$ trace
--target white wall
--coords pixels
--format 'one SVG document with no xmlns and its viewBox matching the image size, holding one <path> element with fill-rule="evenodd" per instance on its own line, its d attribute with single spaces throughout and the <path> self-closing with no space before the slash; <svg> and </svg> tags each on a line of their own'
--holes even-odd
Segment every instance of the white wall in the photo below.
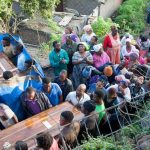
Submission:
<svg viewBox="0 0 150 150">
<path fill-rule="evenodd" d="M 105 4 L 103 6 L 102 4 L 100 10 L 100 14 L 103 18 L 107 18 L 111 16 L 118 8 L 122 2 L 124 0 L 105 0 Z M 98 6 L 96 9 L 95 8 L 93 12 L 95 12 L 91 15 L 96 16 L 98 15 Z"/>
</svg>

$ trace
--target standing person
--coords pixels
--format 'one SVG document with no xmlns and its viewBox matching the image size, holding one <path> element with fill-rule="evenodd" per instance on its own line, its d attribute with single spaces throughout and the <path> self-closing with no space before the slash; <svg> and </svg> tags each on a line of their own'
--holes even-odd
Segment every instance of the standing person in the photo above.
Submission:
<svg viewBox="0 0 150 150">
<path fill-rule="evenodd" d="M 36 135 L 37 147 L 38 148 L 45 150 L 59 150 L 59 148 L 57 142 L 49 133 L 42 132 Z"/>
<path fill-rule="evenodd" d="M 67 78 L 67 71 L 66 70 L 62 70 L 60 73 L 59 77 L 55 78 L 54 82 L 58 84 L 62 91 L 63 99 L 64 102 L 66 98 L 66 97 L 69 93 L 73 91 L 73 86 L 72 81 Z"/>
<path fill-rule="evenodd" d="M 83 29 L 85 33 L 82 35 L 81 40 L 83 42 L 85 42 L 90 45 L 90 42 L 93 36 L 96 36 L 95 33 L 94 33 L 92 28 L 91 25 L 86 25 L 86 27 L 85 25 Z"/>
<path fill-rule="evenodd" d="M 105 64 L 110 62 L 110 59 L 106 52 L 104 52 L 102 46 L 103 48 L 102 44 L 97 44 L 99 45 L 96 45 L 93 47 L 94 51 L 93 57 L 94 67 L 98 68 L 97 69 Z"/>
<path fill-rule="evenodd" d="M 0 103 L 0 120 L 1 124 L 5 127 L 3 128 L 8 128 L 8 127 L 17 123 L 18 123 L 18 120 L 15 114 L 14 113 L 7 105 Z"/>
<path fill-rule="evenodd" d="M 61 132 L 61 135 L 59 139 L 59 145 L 62 146 L 63 146 L 63 141 L 61 141 L 64 139 L 67 146 L 69 150 L 70 150 L 76 147 L 77 145 L 77 139 L 80 129 L 80 123 L 76 121 L 73 121 L 74 117 L 73 113 L 70 111 L 63 111 L 60 116 L 60 126 L 64 126 Z M 62 138 L 63 136 L 63 139 Z"/>
<path fill-rule="evenodd" d="M 86 46 L 82 43 L 80 43 L 79 45 L 78 43 L 77 52 L 75 52 L 72 58 L 72 61 L 74 65 L 73 70 L 72 78 L 73 80 L 73 84 L 75 89 L 80 85 L 78 84 L 84 83 L 86 82 L 84 78 L 81 75 L 83 68 L 89 65 L 92 65 L 93 63 L 93 58 L 91 54 L 89 53 L 91 52 L 86 51 Z"/>
<path fill-rule="evenodd" d="M 59 76 L 59 73 L 62 72 L 60 71 L 64 69 L 67 70 L 67 65 L 69 62 L 69 58 L 67 52 L 65 50 L 61 49 L 61 46 L 59 42 L 58 41 L 54 41 L 53 44 L 54 49 L 50 52 L 49 56 L 50 64 L 54 69 L 55 76 Z"/>
<path fill-rule="evenodd" d="M 82 84 L 80 85 L 79 85 L 77 89 L 76 90 L 76 91 L 71 92 L 67 95 L 66 100 L 67 101 L 71 102 L 73 105 L 78 107 L 81 108 L 81 107 L 85 101 L 91 100 L 90 99 L 89 95 L 88 95 L 85 93 L 86 89 L 86 85 Z"/>
<path fill-rule="evenodd" d="M 106 51 L 109 56 L 112 63 L 115 64 L 120 64 L 120 52 L 121 44 L 120 39 L 117 28 L 113 26 L 111 28 L 111 33 L 106 36 L 104 40 L 103 47 L 104 47 L 104 51 Z"/>
<path fill-rule="evenodd" d="M 62 91 L 58 84 L 54 83 L 51 83 L 51 80 L 48 78 L 43 78 L 42 81 L 43 82 L 42 89 L 41 89 L 45 94 L 48 98 L 50 102 L 52 105 L 53 106 L 55 106 L 59 104 L 63 101 Z"/>
<path fill-rule="evenodd" d="M 93 99 L 96 105 L 96 112 L 99 113 L 99 117 L 98 121 L 99 125 L 100 123 L 105 116 L 106 115 L 104 102 L 103 101 L 104 95 L 103 91 L 99 90 L 96 90 L 94 93 Z"/>
<path fill-rule="evenodd" d="M 37 92 L 34 88 L 30 87 L 28 87 L 25 92 L 23 92 L 20 98 L 21 98 L 21 102 L 22 102 L 23 109 L 25 112 L 28 118 L 29 117 L 30 117 L 39 113 L 50 108 L 51 106 L 50 102 L 49 101 L 49 100 L 45 94 L 41 92 Z"/>
<path fill-rule="evenodd" d="M 74 33 L 76 32 L 73 32 L 72 28 L 68 26 L 65 28 L 65 32 L 62 37 L 61 43 L 64 44 L 66 43 L 66 38 L 69 34 L 70 36 L 72 41 L 76 43 L 79 43 L 80 41 L 79 37 Z"/>
<path fill-rule="evenodd" d="M 68 66 L 68 75 L 72 74 L 73 69 L 72 58 L 73 55 L 75 51 L 76 53 L 77 47 L 77 43 L 76 43 L 71 39 L 71 35 L 66 35 L 66 44 L 65 42 L 62 46 L 62 50 L 63 48 L 68 54 L 69 58 L 69 62 L 67 68 Z"/>
</svg>

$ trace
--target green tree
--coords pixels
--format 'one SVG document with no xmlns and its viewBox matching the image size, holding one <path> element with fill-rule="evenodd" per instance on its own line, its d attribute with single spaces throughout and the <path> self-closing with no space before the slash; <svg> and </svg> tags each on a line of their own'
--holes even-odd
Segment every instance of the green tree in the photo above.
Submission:
<svg viewBox="0 0 150 150">
<path fill-rule="evenodd" d="M 23 12 L 27 14 L 29 18 L 32 17 L 33 17 L 37 14 L 40 15 L 45 18 L 51 18 L 54 10 L 57 5 L 58 5 L 60 0 L 19 0 L 20 5 L 23 11 Z M 8 32 L 10 27 L 9 25 L 10 21 L 10 18 L 13 17 L 13 18 L 16 22 L 14 23 L 18 24 L 17 23 L 18 16 L 13 12 L 12 8 L 13 0 L 0 0 L 0 20 L 3 30 L 5 30 L 5 32 Z"/>
</svg>

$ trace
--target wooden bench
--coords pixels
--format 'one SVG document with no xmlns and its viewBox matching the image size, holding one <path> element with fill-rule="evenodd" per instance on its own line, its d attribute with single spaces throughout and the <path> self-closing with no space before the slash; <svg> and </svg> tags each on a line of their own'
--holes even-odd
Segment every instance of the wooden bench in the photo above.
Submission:
<svg viewBox="0 0 150 150">
<path fill-rule="evenodd" d="M 59 134 L 60 133 L 60 129 L 59 120 L 61 112 L 68 110 L 72 112 L 73 112 L 75 118 L 73 119 L 77 120 L 81 120 L 83 118 L 83 114 L 72 105 L 70 103 L 66 102 L 63 103 L 50 109 L 49 109 L 30 118 L 16 124 L 2 131 L 0 131 L 0 149 L 2 149 L 5 142 L 7 142 L 12 145 L 14 145 L 16 141 L 21 140 L 26 141 L 29 147 L 35 145 L 35 141 L 34 140 L 30 140 L 37 134 L 40 132 L 48 130 L 48 128 L 42 123 L 45 121 L 46 121 L 52 126 L 49 130 L 49 131 L 53 137 Z"/>
<path fill-rule="evenodd" d="M 7 71 L 16 72 L 17 70 L 17 69 L 12 63 L 6 55 L 2 52 L 0 52 L 0 77 L 4 76 L 3 75 L 3 72 Z"/>
</svg>

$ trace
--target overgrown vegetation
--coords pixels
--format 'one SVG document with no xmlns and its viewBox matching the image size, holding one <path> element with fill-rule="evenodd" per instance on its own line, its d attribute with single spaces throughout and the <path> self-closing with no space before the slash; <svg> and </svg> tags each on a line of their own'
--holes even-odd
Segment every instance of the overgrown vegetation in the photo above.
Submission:
<svg viewBox="0 0 150 150">
<path fill-rule="evenodd" d="M 146 117 L 144 116 L 150 115 L 150 112 L 146 110 L 150 110 L 150 103 L 147 103 L 146 108 L 148 109 L 146 109 L 143 107 L 138 114 L 135 114 L 135 117 L 132 124 L 129 125 L 124 127 L 116 133 L 109 137 L 101 137 L 94 139 L 96 138 L 89 138 L 89 140 L 84 143 L 81 147 L 82 150 L 98 150 L 102 149 L 107 150 L 134 150 L 137 145 L 137 141 L 142 137 L 146 135 L 150 134 L 150 129 L 149 125 L 148 127 L 142 125 L 142 121 L 145 121 L 150 122 L 150 120 L 146 118 L 143 120 L 138 119 L 141 117 Z M 141 116 L 138 115 L 141 114 Z"/>
<path fill-rule="evenodd" d="M 106 34 L 110 32 L 110 27 L 113 25 L 117 25 L 115 26 L 119 27 L 119 25 L 114 23 L 115 22 L 111 22 L 113 21 L 109 18 L 105 20 L 101 17 L 99 17 L 97 21 L 92 24 L 92 27 L 94 32 L 99 38 L 99 42 L 102 42 Z"/>
<path fill-rule="evenodd" d="M 145 13 L 147 5 L 147 2 L 150 0 L 126 0 L 120 7 L 118 11 L 117 17 L 113 20 L 120 25 L 120 29 L 122 33 L 127 32 L 132 33 L 130 34 L 136 35 L 140 33 L 145 27 Z"/>
</svg>

